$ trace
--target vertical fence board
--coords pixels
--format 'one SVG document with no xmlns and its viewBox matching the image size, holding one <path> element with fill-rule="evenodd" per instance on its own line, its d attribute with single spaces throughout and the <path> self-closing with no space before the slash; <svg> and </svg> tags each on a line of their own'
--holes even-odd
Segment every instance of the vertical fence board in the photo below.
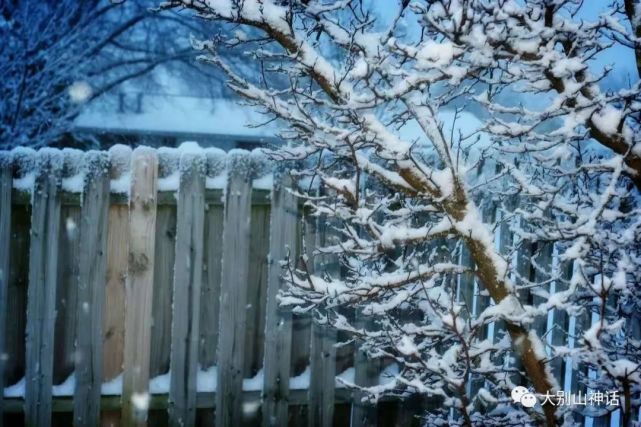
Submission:
<svg viewBox="0 0 641 427">
<path fill-rule="evenodd" d="M 270 227 L 270 248 L 266 306 L 263 398 L 263 426 L 287 426 L 288 418 L 289 385 L 292 329 L 292 317 L 290 309 L 279 308 L 277 296 L 279 291 L 282 287 L 282 269 L 280 263 L 287 258 L 296 255 L 297 203 L 296 197 L 287 190 L 292 180 L 284 176 L 280 182 L 276 182 L 272 192 L 272 205 Z"/>
<path fill-rule="evenodd" d="M 54 345 L 54 361 L 53 378 L 54 384 L 61 384 L 73 373 L 74 365 L 77 294 L 77 283 L 79 260 L 79 238 L 80 208 L 76 206 L 62 205 L 61 210 L 61 217 L 58 241 L 58 272 L 56 296 L 56 319 Z"/>
<path fill-rule="evenodd" d="M 104 322 L 103 367 L 103 376 L 105 381 L 110 381 L 122 373 L 124 352 L 124 328 L 127 266 L 129 245 L 128 222 L 129 208 L 125 205 L 110 205 L 108 220 L 106 291 L 103 315 Z M 117 181 L 127 174 L 131 167 L 131 149 L 119 154 L 117 146 L 109 151 L 110 161 L 110 176 L 112 180 Z M 116 411 L 103 414 L 103 425 L 115 424 L 121 415 Z"/>
<path fill-rule="evenodd" d="M 11 213 L 12 167 L 10 155 L 7 153 L 0 153 L 0 355 L 4 354 L 6 350 L 5 343 L 5 329 L 7 314 L 8 285 L 10 274 L 10 256 L 11 228 Z M 5 357 L 0 357 L 0 390 L 4 390 L 4 364 Z M 3 405 L 4 397 L 0 394 L 0 427 L 3 425 Z"/>
<path fill-rule="evenodd" d="M 27 313 L 25 414 L 26 426 L 45 427 L 51 425 L 52 384 L 56 289 L 58 258 L 58 245 L 60 218 L 60 183 L 62 168 L 62 154 L 47 150 L 40 150 L 38 159 L 33 197 Z"/>
<path fill-rule="evenodd" d="M 459 264 L 470 269 L 469 271 L 459 275 L 458 282 L 458 299 L 465 307 L 464 315 L 466 315 L 471 319 L 475 319 L 478 315 L 477 297 L 475 294 L 475 286 L 474 265 L 470 252 L 466 245 L 462 243 Z M 467 387 L 467 393 L 474 396 L 482 386 L 483 382 L 482 378 L 476 377 L 471 373 Z M 477 337 L 480 341 L 484 338 L 479 332 Z"/>
<path fill-rule="evenodd" d="M 83 200 L 81 208 L 80 243 L 77 314 L 76 323 L 76 349 L 77 353 L 75 366 L 76 384 L 74 395 L 74 426 L 97 426 L 100 416 L 100 404 L 102 377 L 102 316 L 105 291 L 107 244 L 107 235 L 109 204 L 109 190 L 110 182 L 108 172 L 109 163 L 106 153 L 88 152 L 85 158 L 86 169 Z"/>
<path fill-rule="evenodd" d="M 150 356 L 150 377 L 168 373 L 170 364 L 172 315 L 172 289 L 174 278 L 174 266 L 176 250 L 176 229 L 177 215 L 175 206 L 159 206 L 157 212 L 156 225 L 153 302 L 152 309 L 151 345 L 153 350 Z"/>
<path fill-rule="evenodd" d="M 216 398 L 216 427 L 227 427 L 237 424 L 242 418 L 242 388 L 246 317 L 247 283 L 248 279 L 251 206 L 251 196 L 250 159 L 248 153 L 230 152 L 228 158 L 229 181 L 225 195 L 225 211 L 224 218 L 222 276 L 220 304 L 218 359 L 218 380 Z"/>
<path fill-rule="evenodd" d="M 247 324 L 245 337 L 245 351 L 244 374 L 246 378 L 251 378 L 262 368 L 264 356 L 264 340 L 266 313 L 267 276 L 270 232 L 269 218 L 270 210 L 268 206 L 252 206 L 250 238 L 250 253 L 251 267 L 249 271 L 247 299 Z"/>
<path fill-rule="evenodd" d="M 553 245 L 548 243 L 538 243 L 536 253 L 534 259 L 534 279 L 536 283 L 548 282 L 551 276 L 552 260 L 552 253 Z M 536 319 L 533 324 L 539 337 L 544 337 L 547 331 L 548 316 L 547 314 Z M 547 299 L 539 295 L 536 295 L 536 291 L 542 290 L 549 291 L 551 286 L 549 283 L 532 290 L 532 304 L 537 305 L 544 303 Z"/>
<path fill-rule="evenodd" d="M 27 299 L 29 276 L 29 263 L 31 219 L 32 214 L 31 203 L 20 206 L 16 205 L 12 206 L 10 251 L 11 255 L 11 267 L 9 272 L 8 295 L 8 306 L 14 310 L 13 314 L 6 319 L 5 338 L 5 351 L 7 358 L 4 362 L 4 375 L 5 385 L 14 384 L 25 377 L 26 350 Z M 11 157 L 15 178 L 24 179 L 29 174 L 33 173 L 35 169 L 36 152 L 31 149 L 21 149 L 20 151 L 12 150 Z"/>
<path fill-rule="evenodd" d="M 59 232 L 58 261 L 58 272 L 56 296 L 56 319 L 54 345 L 54 359 L 53 378 L 54 384 L 60 384 L 64 382 L 73 374 L 75 361 L 76 315 L 78 288 L 80 229 L 80 206 L 63 204 L 61 208 L 61 218 Z M 62 181 L 78 174 L 83 163 L 84 152 L 74 149 L 62 149 L 63 160 Z"/>
<path fill-rule="evenodd" d="M 130 239 L 129 243 L 128 270 L 126 285 L 125 339 L 122 408 L 122 420 L 125 427 L 136 425 L 146 425 L 149 379 L 151 316 L 153 293 L 154 256 L 157 200 L 157 156 L 155 151 L 145 147 L 140 147 L 133 151 L 132 164 L 132 177 L 129 206 L 130 210 L 128 231 Z"/>
<path fill-rule="evenodd" d="M 292 318 L 292 341 L 297 344 L 291 347 L 290 376 L 294 377 L 301 374 L 307 369 L 309 369 L 311 338 L 311 318 L 307 313 L 301 314 L 293 313 Z"/>
<path fill-rule="evenodd" d="M 297 344 L 291 347 L 290 377 L 293 377 L 301 374 L 309 367 L 311 340 L 311 318 L 308 313 L 302 314 L 292 313 L 292 342 Z M 295 255 L 296 267 L 300 267 L 299 263 L 302 255 L 312 259 L 311 255 L 314 243 L 309 241 L 313 234 L 310 226 L 305 223 L 306 216 L 301 208 L 298 220 L 297 229 L 297 239 L 298 249 Z"/>
<path fill-rule="evenodd" d="M 513 264 L 512 260 L 510 258 L 511 251 L 513 247 L 514 235 L 510 229 L 510 225 L 509 218 L 506 222 L 506 217 L 509 217 L 509 213 L 512 207 L 508 202 L 507 206 L 497 207 L 494 216 L 496 220 L 501 222 L 498 228 L 498 243 L 496 248 L 501 256 L 505 259 L 508 265 Z M 493 342 L 498 342 L 503 338 L 503 334 L 507 334 L 506 324 L 504 320 L 498 320 L 494 322 L 493 331 Z M 515 358 L 518 365 L 520 358 Z M 496 304 L 496 301 L 492 301 L 492 305 Z"/>
<path fill-rule="evenodd" d="M 129 241 L 128 228 L 128 207 L 120 205 L 111 205 L 108 215 L 107 276 L 104 315 L 104 321 L 103 374 L 106 381 L 110 380 L 121 374 L 123 368 L 125 300 L 125 286 L 127 271 L 127 258 Z"/>
<path fill-rule="evenodd" d="M 321 325 L 316 321 L 312 322 L 310 359 L 311 375 L 309 389 L 309 411 L 308 426 L 313 427 L 328 427 L 333 425 L 336 366 L 336 331 L 326 325 Z M 338 264 L 336 259 L 328 255 L 317 254 L 314 258 L 313 273 L 320 274 L 327 273 L 335 277 L 338 272 Z M 317 248 L 325 246 L 329 236 L 329 227 L 326 216 L 319 216 L 317 222 L 315 238 Z"/>
<path fill-rule="evenodd" d="M 551 318 L 551 333 L 550 341 L 553 346 L 560 346 L 565 345 L 569 347 L 569 318 L 566 311 L 561 309 L 554 309 Z M 558 260 L 560 255 L 556 254 L 552 257 L 557 261 L 556 273 L 560 279 L 554 281 L 554 288 L 555 292 L 561 292 L 567 290 L 567 286 L 572 276 L 572 263 Z M 568 375 L 566 368 L 566 361 L 562 358 L 556 358 L 550 362 L 553 374 L 560 379 L 559 384 L 563 387 L 570 387 Z"/>
<path fill-rule="evenodd" d="M 312 324 L 311 349 L 311 374 L 309 390 L 309 425 L 316 427 L 327 427 L 333 425 L 335 384 L 335 360 L 336 350 L 334 345 L 336 341 L 336 331 L 325 325 L 319 325 L 315 320 Z"/>
<path fill-rule="evenodd" d="M 14 384 L 25 376 L 26 317 L 27 297 L 29 269 L 30 233 L 31 210 L 29 205 L 24 206 L 14 206 L 12 210 L 11 227 L 11 240 L 10 245 L 11 263 L 8 286 L 7 306 L 12 308 L 12 315 L 6 317 L 5 338 L 5 352 L 7 357 L 4 363 L 4 377 L 5 385 Z"/>
<path fill-rule="evenodd" d="M 207 369 L 216 363 L 216 354 L 218 338 L 218 330 L 220 293 L 222 248 L 224 209 L 218 206 L 209 205 L 205 215 L 205 237 L 203 271 L 203 282 L 201 292 L 200 329 L 200 352 L 199 361 L 203 369 Z"/>
<path fill-rule="evenodd" d="M 491 301 L 484 284 L 477 278 L 475 278 L 475 305 L 474 310 L 478 317 L 486 308 L 490 306 Z M 482 212 L 482 221 L 486 224 L 492 224 L 495 220 L 497 216 L 496 204 L 492 201 L 488 201 L 483 205 Z M 484 325 L 480 330 L 481 337 L 478 337 L 481 339 L 489 337 L 490 328 L 489 325 Z"/>
<path fill-rule="evenodd" d="M 369 402 L 364 402 L 363 398 L 367 395 L 364 393 L 355 389 L 352 398 L 351 420 L 350 427 L 356 427 L 377 426 L 377 412 L 376 405 Z M 376 385 L 378 381 L 378 368 L 375 360 L 370 360 L 365 352 L 360 349 L 357 344 L 354 353 L 355 385 L 367 387 Z M 359 329 L 367 329 L 371 322 L 369 318 L 361 313 L 356 313 L 355 327 Z"/>
<path fill-rule="evenodd" d="M 311 371 L 310 361 L 311 357 L 310 353 L 311 349 L 311 325 L 312 321 L 310 313 L 308 312 L 303 314 L 297 313 L 292 313 L 292 339 L 290 369 L 290 377 L 295 377 L 301 375 L 309 375 Z M 313 260 L 313 251 L 315 244 L 315 231 L 309 219 L 308 211 L 302 206 L 299 215 L 297 227 L 297 242 L 298 246 L 296 254 L 296 268 L 302 268 L 302 259 Z M 307 404 L 289 405 L 289 426 L 307 425 L 309 412 Z M 308 268 L 313 268 L 313 266 L 308 264 Z"/>
<path fill-rule="evenodd" d="M 194 426 L 196 419 L 196 380 L 198 361 L 201 284 L 202 273 L 204 221 L 205 203 L 204 199 L 205 179 L 204 171 L 205 163 L 204 156 L 195 156 L 183 154 L 180 165 L 180 182 L 177 212 L 176 254 L 174 267 L 173 310 L 171 334 L 171 374 L 169 408 L 170 426 Z"/>
<path fill-rule="evenodd" d="M 128 228 L 128 205 L 111 205 L 108 214 L 107 265 L 105 297 L 103 312 L 103 382 L 111 381 L 123 373 L 125 322 L 125 286 L 127 271 L 127 258 L 129 241 Z M 103 412 L 101 418 L 101 426 L 106 427 L 115 427 L 120 425 L 120 410 Z"/>
</svg>

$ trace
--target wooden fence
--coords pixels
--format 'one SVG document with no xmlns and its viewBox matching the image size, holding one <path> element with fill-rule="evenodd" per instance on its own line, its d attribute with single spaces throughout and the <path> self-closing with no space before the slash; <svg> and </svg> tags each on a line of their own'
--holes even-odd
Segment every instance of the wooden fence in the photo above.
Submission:
<svg viewBox="0 0 641 427">
<path fill-rule="evenodd" d="M 295 197 L 288 190 L 288 177 L 256 152 L 203 149 L 187 144 L 177 149 L 114 146 L 109 152 L 42 149 L 20 149 L 0 153 L 0 333 L 3 398 L 0 405 L 5 425 L 152 426 L 308 425 L 385 426 L 418 424 L 413 416 L 427 404 L 419 398 L 396 402 L 384 401 L 375 406 L 362 402 L 359 394 L 345 387 L 340 380 L 373 386 L 394 375 L 394 364 L 384 367 L 371 363 L 350 344 L 336 345 L 346 338 L 278 306 L 277 295 L 281 285 L 279 261 L 321 244 L 327 236 L 323 226 L 308 219 Z M 547 280 L 543 275 L 556 261 L 552 246 L 519 249 L 515 257 L 519 280 Z M 576 336 L 591 318 L 570 318 L 555 310 L 535 328 L 552 344 L 566 343 L 567 331 Z M 459 296 L 477 314 L 490 303 L 471 273 L 459 277 Z M 566 389 L 578 390 L 577 372 L 568 361 L 556 359 L 550 365 Z M 506 254 L 513 241 L 507 226 L 501 224 L 496 244 Z M 315 269 L 337 269 L 337 261 L 316 255 L 310 266 Z M 594 425 L 618 425 L 618 417 L 589 420 Z M 487 222 L 497 221 L 492 207 L 483 213 Z M 496 339 L 495 324 L 490 324 L 485 334 Z M 469 264 L 469 254 L 463 251 L 460 262 Z"/>
<path fill-rule="evenodd" d="M 179 149 L 113 147 L 109 152 L 47 149 L 0 152 L 0 311 L 4 397 L 1 408 L 6 425 L 46 426 L 51 425 L 103 426 L 164 425 L 186 426 L 201 425 L 371 425 L 378 409 L 352 403 L 353 395 L 336 377 L 371 385 L 379 376 L 350 345 L 335 346 L 337 335 L 279 307 L 276 295 L 281 284 L 279 261 L 302 250 L 302 234 L 310 246 L 323 237 L 312 222 L 305 221 L 296 198 L 286 190 L 288 175 L 273 173 L 274 165 L 252 152 L 238 150 L 226 153 L 216 149 L 200 150 L 188 144 Z M 383 425 L 406 424 L 407 411 L 397 415 L 398 406 L 379 404 Z"/>
</svg>

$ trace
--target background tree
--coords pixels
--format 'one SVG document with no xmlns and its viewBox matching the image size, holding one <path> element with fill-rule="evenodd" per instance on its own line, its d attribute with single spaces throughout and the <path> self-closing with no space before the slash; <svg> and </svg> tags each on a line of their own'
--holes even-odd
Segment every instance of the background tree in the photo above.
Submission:
<svg viewBox="0 0 641 427">
<path fill-rule="evenodd" d="M 301 311 L 313 310 L 316 320 L 352 334 L 369 356 L 396 362 L 401 372 L 388 384 L 365 389 L 373 395 L 419 393 L 441 402 L 424 416 L 427 425 L 570 425 L 576 417 L 617 411 L 628 426 L 639 409 L 639 297 L 640 261 L 638 76 L 624 89 L 609 92 L 599 87 L 606 70 L 599 69 L 598 56 L 613 43 L 622 43 L 638 52 L 639 11 L 637 2 L 614 3 L 591 22 L 579 18 L 582 2 L 569 0 L 495 1 L 477 0 L 407 1 L 372 6 L 360 1 L 294 1 L 256 0 L 208 2 L 171 0 L 162 4 L 163 9 L 189 9 L 203 19 L 240 29 L 251 28 L 252 37 L 234 35 L 199 42 L 203 60 L 226 72 L 229 86 L 247 101 L 282 123 L 289 146 L 272 154 L 282 159 L 303 161 L 293 172 L 313 214 L 332 230 L 333 239 L 289 267 L 286 276 L 291 285 L 281 300 Z M 618 391 L 617 405 L 560 406 L 558 390 Z M 509 392 L 520 383 L 552 401 L 530 409 L 512 401 Z M 248 73 L 218 55 L 219 49 L 243 49 L 261 72 Z M 311 256 L 329 255 L 341 260 L 341 275 L 308 268 Z M 483 112 L 484 121 L 474 129 L 459 121 L 465 108 Z M 353 321 L 352 309 L 366 324 Z"/>
<path fill-rule="evenodd" d="M 151 72 L 161 65 L 166 73 L 177 78 L 199 81 L 194 91 L 220 96 L 222 88 L 220 75 L 212 69 L 197 65 L 193 60 L 195 54 L 189 42 L 189 36 L 203 34 L 198 21 L 176 13 L 157 14 L 152 9 L 154 2 L 141 0 L 122 2 L 103 0 L 22 1 L 4 0 L 0 2 L 0 122 L 0 150 L 19 145 L 40 146 L 58 143 L 63 134 L 71 131 L 73 120 L 85 105 L 135 79 L 138 87 L 144 91 L 155 84 Z"/>
</svg>

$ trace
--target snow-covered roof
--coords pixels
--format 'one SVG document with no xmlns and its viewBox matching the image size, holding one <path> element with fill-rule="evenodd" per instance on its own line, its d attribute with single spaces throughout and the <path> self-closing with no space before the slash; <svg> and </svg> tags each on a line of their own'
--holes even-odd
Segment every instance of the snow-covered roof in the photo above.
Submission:
<svg viewBox="0 0 641 427">
<path fill-rule="evenodd" d="M 224 135 L 248 137 L 262 137 L 271 138 L 277 135 L 277 127 L 273 124 L 256 127 L 255 126 L 266 122 L 267 118 L 248 106 L 243 106 L 229 99 L 214 99 L 203 97 L 161 94 L 148 94 L 140 92 L 125 94 L 123 100 L 115 96 L 91 104 L 76 118 L 75 127 L 80 130 L 94 130 L 133 133 L 200 134 L 213 135 Z M 127 108 L 122 109 L 124 102 Z"/>
</svg>

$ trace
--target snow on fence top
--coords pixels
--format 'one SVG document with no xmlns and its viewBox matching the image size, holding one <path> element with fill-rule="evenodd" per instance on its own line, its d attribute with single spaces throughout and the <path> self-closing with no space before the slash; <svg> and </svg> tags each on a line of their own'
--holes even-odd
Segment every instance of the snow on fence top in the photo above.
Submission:
<svg viewBox="0 0 641 427">
<path fill-rule="evenodd" d="M 274 164 L 260 148 L 252 151 L 237 149 L 226 152 L 218 148 L 202 148 L 195 142 L 185 142 L 177 148 L 169 147 L 152 148 L 146 147 L 133 148 L 122 145 L 115 145 L 107 151 L 85 151 L 69 148 L 60 149 L 44 148 L 37 151 L 27 147 L 17 147 L 10 151 L 0 151 L 0 164 L 11 164 L 14 171 L 13 187 L 18 190 L 33 192 L 37 171 L 45 161 L 49 162 L 51 167 L 62 171 L 61 187 L 63 191 L 74 193 L 82 193 L 85 179 L 89 174 L 88 168 L 103 163 L 87 162 L 91 158 L 101 154 L 107 158 L 106 166 L 110 168 L 111 186 L 111 193 L 128 194 L 131 183 L 131 160 L 134 150 L 154 150 L 158 158 L 158 192 L 173 192 L 178 190 L 182 165 L 194 165 L 200 163 L 206 178 L 206 189 L 225 189 L 229 174 L 239 174 L 253 180 L 253 188 L 269 190 L 272 186 Z"/>
</svg>

